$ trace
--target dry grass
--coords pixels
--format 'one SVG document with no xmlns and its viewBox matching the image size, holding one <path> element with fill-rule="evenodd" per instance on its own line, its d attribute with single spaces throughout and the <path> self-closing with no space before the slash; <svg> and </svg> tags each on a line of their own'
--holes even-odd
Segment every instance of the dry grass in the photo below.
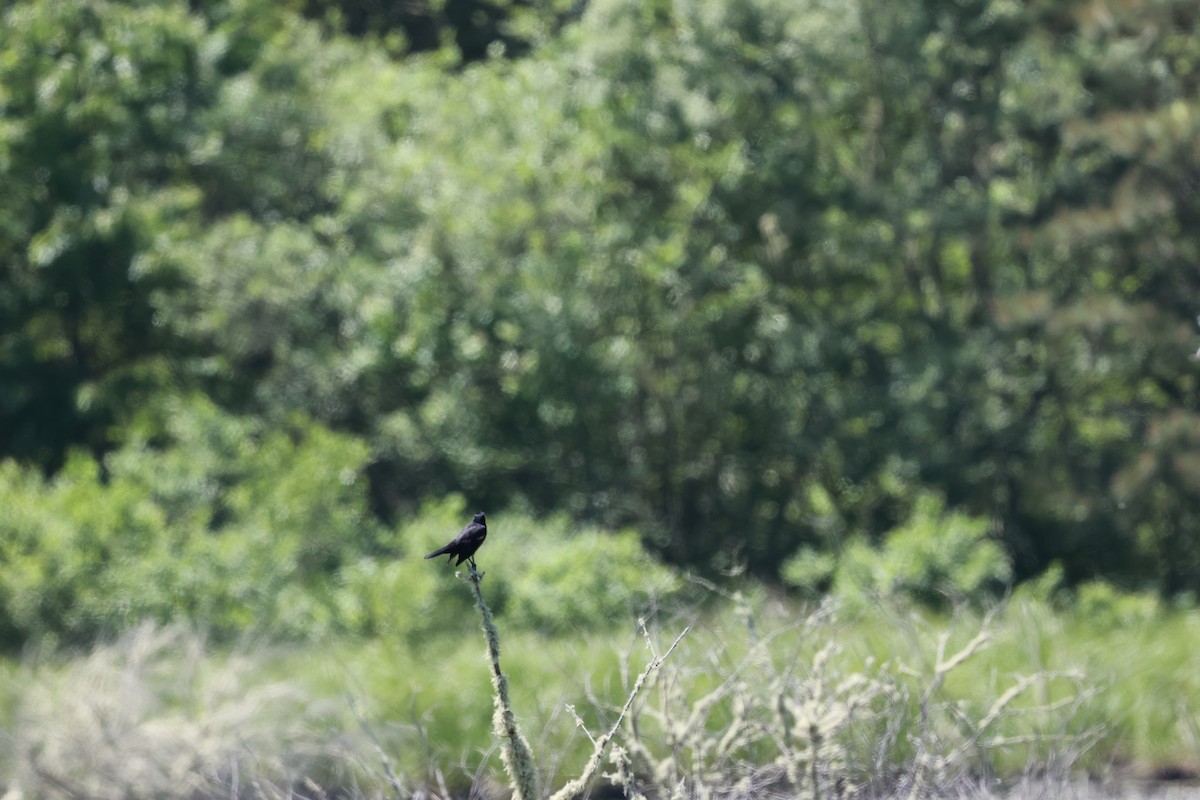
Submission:
<svg viewBox="0 0 1200 800">
<path fill-rule="evenodd" d="M 669 649 L 682 621 L 644 630 L 624 654 L 622 700 L 591 699 L 592 708 L 580 712 L 598 725 L 591 762 L 562 769 L 575 775 L 609 763 L 609 774 L 567 785 L 567 794 L 617 791 L 631 798 L 704 800 L 722 798 L 892 798 L 1093 797 L 1090 786 L 1068 781 L 1076 762 L 1101 732 L 1085 720 L 1092 693 L 1078 675 L 1042 669 L 993 675 L 988 686 L 978 686 L 981 663 L 996 646 L 989 617 L 970 630 L 936 631 L 913 627 L 911 648 L 882 659 L 846 652 L 837 613 L 827 607 L 809 615 L 763 622 L 751 605 L 736 597 L 745 626 L 736 632 L 698 620 L 693 632 Z M 507 797 L 493 759 L 499 741 L 439 742 L 436 733 L 368 719 L 344 699 L 354 679 L 338 672 L 345 686 L 314 701 L 312 685 L 264 677 L 278 670 L 263 652 L 206 654 L 204 639 L 186 631 L 145 626 L 74 661 L 19 669 L 20 690 L 0 767 L 0 797 L 14 798 L 398 798 L 449 798 L 438 754 L 442 745 L 486 748 L 471 781 L 474 797 Z M 1025 781 L 1007 789 L 995 777 L 998 764 L 1029 764 Z M 561 761 L 555 749 L 564 738 L 549 735 L 532 754 L 541 769 Z M 421 750 L 424 775 L 397 773 L 394 764 L 412 764 L 413 747 Z M 540 774 L 546 794 L 565 782 Z M 582 720 L 556 716 L 575 730 Z M 486 662 L 471 667 L 483 678 Z M 892 631 L 909 623 L 897 616 Z"/>
<path fill-rule="evenodd" d="M 1093 697 L 1079 675 L 1045 671 L 1004 677 L 1001 692 L 984 703 L 969 703 L 946 685 L 967 663 L 991 646 L 990 618 L 984 619 L 972 638 L 952 649 L 949 634 L 942 633 L 924 666 L 897 659 L 859 663 L 841 657 L 833 615 L 826 610 L 762 637 L 751 623 L 749 645 L 739 656 L 723 634 L 690 645 L 662 669 L 649 691 L 638 697 L 626 716 L 615 771 L 609 777 L 631 798 L 804 798 L 887 797 L 911 800 L 977 792 L 1001 756 L 1024 758 L 1044 775 L 1063 778 L 1101 732 L 1077 721 L 1078 713 Z M 753 622 L 754 612 L 746 606 L 743 616 Z"/>
<path fill-rule="evenodd" d="M 58 669 L 37 669 L 28 674 L 11 735 L 12 786 L 8 790 L 14 796 L 53 800 L 73 798 L 286 797 L 301 787 L 314 787 L 337 774 L 346 754 L 344 737 L 328 732 L 320 722 L 324 710 L 297 686 L 285 681 L 263 682 L 259 660 L 251 656 L 206 657 L 202 638 L 178 628 L 159 629 L 146 624 L 118 640 Z"/>
</svg>

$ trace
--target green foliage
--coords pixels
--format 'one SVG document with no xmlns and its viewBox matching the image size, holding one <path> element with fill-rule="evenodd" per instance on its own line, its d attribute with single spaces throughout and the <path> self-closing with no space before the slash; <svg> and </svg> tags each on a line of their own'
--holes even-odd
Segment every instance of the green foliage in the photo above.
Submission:
<svg viewBox="0 0 1200 800">
<path fill-rule="evenodd" d="M 676 573 L 651 558 L 633 532 L 610 533 L 592 527 L 580 527 L 561 517 L 542 521 L 514 514 L 489 514 L 489 537 L 477 555 L 478 568 L 486 574 L 485 589 L 489 606 L 496 610 L 504 626 L 550 634 L 607 630 L 617 621 L 631 619 L 681 595 L 681 581 Z M 405 554 L 400 560 L 363 558 L 340 572 L 339 602 L 350 628 L 423 645 L 441 633 L 463 634 L 476 628 L 470 597 L 462 583 L 465 567 L 451 568 L 443 558 L 427 562 L 420 557 L 448 541 L 472 514 L 460 496 L 425 505 L 418 516 L 400 525 L 392 538 Z"/>
<path fill-rule="evenodd" d="M 1108 628 L 1135 627 L 1151 623 L 1163 614 L 1162 602 L 1155 594 L 1123 592 L 1105 581 L 1090 581 L 1076 587 L 1073 609 L 1083 623 L 1103 629 Z"/>
<path fill-rule="evenodd" d="M 1068 593 L 1064 585 L 1064 572 L 1060 563 L 1052 563 L 1038 578 L 1027 580 L 1014 590 L 1014 598 L 1060 609 L 1067 603 Z"/>
<path fill-rule="evenodd" d="M 989 537 L 989 522 L 954 512 L 947 512 L 941 499 L 930 494 L 917 499 L 913 515 L 906 523 L 889 533 L 878 548 L 857 540 L 849 544 L 840 556 L 833 577 L 833 590 L 837 595 L 860 603 L 869 598 L 905 599 L 936 610 L 967 601 L 981 602 L 990 597 L 995 598 L 1012 581 L 1011 563 L 1002 546 Z M 790 571 L 795 573 L 812 560 L 803 553 L 798 558 L 800 566 L 791 566 Z"/>
<path fill-rule="evenodd" d="M 821 551 L 806 546 L 801 548 L 797 553 L 785 561 L 781 568 L 781 578 L 789 585 L 799 590 L 808 597 L 815 597 L 821 595 L 831 587 L 838 564 L 838 557 L 832 553 Z"/>
<path fill-rule="evenodd" d="M 163 513 L 134 487 L 124 483 L 108 488 L 101 486 L 98 464 L 85 456 L 76 454 L 51 484 L 43 484 L 36 474 L 9 461 L 0 464 L 0 499 L 6 510 L 0 525 L 0 561 L 6 566 L 0 575 L 0 632 L 6 645 L 18 644 L 30 636 L 48 634 L 74 639 L 131 624 L 142 610 L 121 590 L 119 574 L 123 562 L 135 568 L 158 545 L 164 522 Z"/>
<path fill-rule="evenodd" d="M 438 635 L 459 635 L 475 628 L 473 604 L 466 587 L 458 585 L 444 559 L 426 561 L 421 557 L 444 544 L 458 532 L 471 513 L 459 496 L 444 501 L 426 503 L 419 516 L 400 525 L 387 539 L 392 548 L 402 550 L 402 558 L 361 558 L 344 566 L 339 575 L 338 605 L 349 629 L 390 640 L 395 639 L 422 646 Z M 486 563 L 487 551 L 496 549 L 504 530 L 498 530 L 493 517 L 489 538 L 478 558 Z"/>
<path fill-rule="evenodd" d="M 522 526 L 517 530 L 535 535 L 522 537 L 527 553 L 507 592 L 505 616 L 518 626 L 553 634 L 607 628 L 616 621 L 634 619 L 654 605 L 674 599 L 680 590 L 680 580 L 676 574 L 654 561 L 644 550 L 636 534 L 630 531 L 615 534 L 592 528 L 575 531 L 564 521 L 535 528 Z"/>
<path fill-rule="evenodd" d="M 181 354 L 207 356 L 163 326 L 163 299 L 197 290 L 189 275 L 161 267 L 161 251 L 168 242 L 192 237 L 200 220 L 242 209 L 263 215 L 310 214 L 322 205 L 317 178 L 324 170 L 321 150 L 312 143 L 311 107 L 296 103 L 303 87 L 296 76 L 303 30 L 270 2 L 242 0 L 206 5 L 207 17 L 192 14 L 186 2 L 117 2 L 90 0 L 56 3 L 23 0 L 6 5 L 0 31 L 0 165 L 9 188 L 0 204 L 0 314 L 5 326 L 0 342 L 0 452 L 51 469 L 59 468 L 71 446 L 85 445 L 97 451 L 113 447 L 112 426 L 160 391 L 175 391 Z"/>
<path fill-rule="evenodd" d="M 262 443 L 297 427 L 357 443 L 352 516 L 363 530 L 400 524 L 431 498 L 458 492 L 485 509 L 526 508 L 613 530 L 635 529 L 658 556 L 711 573 L 748 570 L 820 590 L 870 542 L 897 530 L 888 576 L 928 600 L 1004 579 L 988 561 L 918 570 L 929 532 L 903 531 L 927 493 L 945 497 L 945 516 L 993 520 L 1017 581 L 1060 563 L 1067 585 L 1102 574 L 1176 595 L 1200 581 L 1198 379 L 1193 361 L 1200 252 L 1200 167 L 1194 146 L 1200 107 L 1200 14 L 1186 3 L 1156 0 L 1100 18 L 1068 4 L 707 0 L 695 3 L 429 4 L 432 27 L 461 36 L 455 47 L 403 58 L 381 39 L 413 27 L 419 7 L 388 11 L 323 0 L 299 6 L 252 0 L 207 3 L 20 0 L 5 7 L 0 34 L 0 167 L 9 180 L 0 211 L 0 455 L 55 477 L 75 447 L 103 466 L 70 492 L 114 493 L 140 444 L 134 419 L 174 395 L 202 394 Z M 306 601 L 281 584 L 251 582 L 232 595 L 285 597 L 290 627 L 336 627 L 338 602 L 368 629 L 386 628 L 374 584 L 404 581 L 403 569 L 371 565 L 371 537 L 286 545 L 280 575 L 345 571 L 349 595 Z M 228 488 L 229 504 L 195 505 L 188 525 L 237 531 L 210 539 L 212 569 L 271 551 L 263 533 L 290 523 L 263 480 L 241 480 L 267 467 L 233 448 L 206 485 Z M 168 470 L 129 491 L 185 502 Z M 296 515 L 342 531 L 341 511 L 298 504 Z M 463 59 L 500 41 L 522 43 L 505 58 Z"/>
<path fill-rule="evenodd" d="M 8 461 L 0 474 L 0 493 L 11 512 L 0 523 L 0 560 L 7 564 L 0 581 L 6 644 L 44 636 L 75 642 L 117 632 L 142 619 L 189 621 L 222 636 L 252 630 L 289 638 L 319 638 L 341 624 L 333 605 L 333 579 L 343 563 L 376 549 L 376 528 L 366 513 L 364 467 L 367 453 L 361 442 L 329 432 L 300 419 L 265 434 L 257 423 L 226 415 L 202 400 L 168 402 L 165 428 L 157 431 L 157 444 L 135 436 L 102 464 L 76 453 L 58 476 L 48 482 Z"/>
<path fill-rule="evenodd" d="M 617 524 L 633 522 L 671 559 L 692 564 L 774 571 L 778 552 L 830 551 L 843 536 L 893 529 L 925 486 L 974 517 L 997 518 L 1022 578 L 1058 558 L 1072 579 L 1100 570 L 1153 569 L 1166 580 L 1176 567 L 1151 567 L 1132 513 L 1123 515 L 1110 491 L 1118 466 L 1133 456 L 1141 424 L 1195 391 L 1177 336 L 1192 314 L 1154 300 L 1148 283 L 1123 278 L 1118 263 L 1101 285 L 1056 243 L 1055 220 L 1100 200 L 1102 188 L 1079 188 L 1074 141 L 1046 134 L 1099 107 L 1081 105 L 1106 34 L 1083 26 L 1069 55 L 1047 47 L 1041 25 L 1073 24 L 1036 10 L 975 25 L 975 10 L 937 15 L 913 4 L 855 15 L 815 5 L 733 2 L 681 7 L 665 14 L 612 1 L 593 5 L 579 26 L 522 61 L 397 80 L 390 98 L 400 138 L 391 182 L 372 178 L 378 204 L 399 209 L 408 237 L 366 239 L 406 288 L 368 324 L 394 344 L 374 363 L 401 380 L 368 436 L 380 445 L 397 506 L 441 476 L 490 505 L 514 497 Z M 423 187 L 420 212 L 407 208 L 388 187 Z M 1183 537 L 1163 535 L 1164 546 L 1190 564 Z M 1143 377 L 1151 350 L 1167 360 Z M 1116 92 L 1103 98 L 1116 108 L 1130 99 Z M 1189 214 L 1186 198 L 1169 213 Z"/>
<path fill-rule="evenodd" d="M 137 366 L 157 350 L 149 295 L 154 285 L 135 282 L 129 268 L 151 235 L 146 218 L 169 217 L 189 200 L 186 194 L 171 191 L 171 178 L 183 171 L 191 118 L 212 100 L 212 63 L 203 55 L 198 27 L 181 5 L 96 2 L 22 2 L 6 4 L 0 28 L 0 167 L 8 187 L 0 201 L 0 319 L 5 320 L 0 345 L 0 452 L 51 467 L 61 466 L 67 448 L 73 444 L 103 445 L 113 410 L 98 386 L 126 394 L 144 388 Z"/>
<path fill-rule="evenodd" d="M 376 548 L 379 534 L 366 512 L 365 445 L 354 439 L 329 432 L 299 417 L 265 432 L 257 422 L 230 417 L 202 401 L 194 408 L 182 402 L 167 410 L 166 448 L 136 438 L 109 460 L 114 478 L 134 481 L 168 512 L 167 534 L 176 558 L 136 565 L 155 573 L 149 576 L 165 595 L 153 616 L 167 619 L 178 615 L 224 633 L 250 629 L 296 638 L 319 638 L 340 624 L 333 610 L 333 578 L 344 563 Z M 139 584 L 131 582 L 126 590 L 133 591 Z"/>
<path fill-rule="evenodd" d="M 101 463 L 79 453 L 49 482 L 9 461 L 0 466 L 0 499 L 9 511 L 0 523 L 0 614 L 2 643 L 11 646 L 33 639 L 78 643 L 116 634 L 144 619 L 187 622 L 223 639 L 245 633 L 316 642 L 338 632 L 399 639 L 413 645 L 475 629 L 469 595 L 444 560 L 426 561 L 421 557 L 453 536 L 471 515 L 460 497 L 426 505 L 420 514 L 389 532 L 376 524 L 366 510 L 366 445 L 299 418 L 268 430 L 253 419 L 233 417 L 196 397 L 165 403 L 160 418 L 144 415 L 125 446 Z M 680 578 L 646 554 L 634 533 L 609 534 L 594 528 L 579 529 L 564 518 L 543 522 L 513 515 L 491 515 L 491 535 L 478 560 L 488 574 L 489 602 L 517 627 L 544 632 L 600 630 L 679 596 Z"/>
<path fill-rule="evenodd" d="M 350 0 L 305 0 L 300 5 L 306 16 L 320 20 L 331 29 L 379 42 L 390 52 L 396 55 L 435 51 L 450 63 L 474 61 L 499 54 L 514 56 L 527 53 L 532 42 L 542 39 L 576 15 L 574 3 L 561 0 L 534 3 L 528 0 L 423 0 L 407 3 L 367 3 Z"/>
</svg>

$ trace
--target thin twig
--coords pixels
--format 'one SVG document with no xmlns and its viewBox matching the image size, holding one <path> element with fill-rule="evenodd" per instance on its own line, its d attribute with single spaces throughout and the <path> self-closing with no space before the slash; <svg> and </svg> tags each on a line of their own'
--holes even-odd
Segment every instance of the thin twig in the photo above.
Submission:
<svg viewBox="0 0 1200 800">
<path fill-rule="evenodd" d="M 655 656 L 639 676 L 617 718 L 610 729 L 596 740 L 593 753 L 580 776 L 565 785 L 557 792 L 549 800 L 566 800 L 581 793 L 593 778 L 599 769 L 609 744 L 615 736 L 623 720 L 651 674 L 660 667 L 676 648 L 682 639 L 691 630 L 689 625 L 677 637 L 669 649 L 660 656 Z"/>
</svg>

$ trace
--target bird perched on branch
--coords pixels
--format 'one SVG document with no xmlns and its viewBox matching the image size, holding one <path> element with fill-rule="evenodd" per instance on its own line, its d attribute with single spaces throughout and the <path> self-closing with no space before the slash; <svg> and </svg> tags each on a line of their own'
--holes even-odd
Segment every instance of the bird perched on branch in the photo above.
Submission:
<svg viewBox="0 0 1200 800">
<path fill-rule="evenodd" d="M 472 522 L 465 527 L 459 535 L 446 545 L 426 555 L 425 560 L 445 554 L 449 554 L 451 560 L 457 557 L 456 566 L 461 564 L 464 560 L 468 560 L 472 568 L 476 568 L 474 554 L 483 543 L 487 535 L 486 519 L 484 512 L 479 512 L 474 515 Z"/>
</svg>

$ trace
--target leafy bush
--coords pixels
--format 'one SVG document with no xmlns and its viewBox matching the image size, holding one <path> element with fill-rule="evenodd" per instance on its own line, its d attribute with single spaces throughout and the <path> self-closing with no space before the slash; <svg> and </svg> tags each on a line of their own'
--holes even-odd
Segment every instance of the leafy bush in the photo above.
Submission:
<svg viewBox="0 0 1200 800">
<path fill-rule="evenodd" d="M 388 556 L 376 558 L 366 554 L 344 567 L 339 573 L 338 606 L 347 628 L 364 634 L 403 638 L 411 645 L 435 634 L 460 632 L 475 625 L 471 598 L 465 588 L 453 585 L 454 570 L 447 568 L 444 557 L 433 562 L 423 560 L 424 554 L 444 544 L 459 531 L 471 515 L 462 496 L 452 496 L 444 500 L 426 503 L 417 517 L 402 523 L 388 535 L 389 550 L 402 554 L 399 558 Z M 486 552 L 497 550 L 494 532 L 485 544 Z"/>
<path fill-rule="evenodd" d="M 643 613 L 651 603 L 668 600 L 681 588 L 678 576 L 648 555 L 634 532 L 609 533 L 595 528 L 579 528 L 561 520 L 536 527 L 527 520 L 515 528 L 522 531 L 523 565 L 512 581 L 504 610 L 505 615 L 517 625 L 549 633 L 607 628 L 619 621 L 625 623 Z"/>
<path fill-rule="evenodd" d="M 1012 577 L 1011 563 L 1002 546 L 988 537 L 988 520 L 973 518 L 961 513 L 947 511 L 941 498 L 929 494 L 918 497 L 913 514 L 907 522 L 889 533 L 877 549 L 857 539 L 850 543 L 840 556 L 833 578 L 833 590 L 843 598 L 854 600 L 869 596 L 902 598 L 933 608 L 943 608 L 966 600 L 979 601 L 1005 588 Z"/>
<path fill-rule="evenodd" d="M 101 463 L 76 452 L 59 475 L 48 481 L 11 463 L 0 465 L 0 500 L 8 511 L 0 521 L 0 593 L 7 644 L 47 635 L 80 642 L 125 629 L 141 619 L 188 621 L 222 635 L 253 629 L 296 639 L 319 636 L 341 626 L 332 601 L 333 578 L 343 563 L 374 550 L 379 533 L 366 512 L 364 468 L 367 452 L 362 443 L 298 418 L 268 433 L 256 423 L 225 414 L 203 399 L 175 399 L 162 408 L 162 424 L 147 419 L 126 446 Z"/>
<path fill-rule="evenodd" d="M 609 628 L 615 620 L 629 620 L 655 602 L 672 599 L 680 589 L 679 576 L 650 557 L 632 531 L 613 533 L 572 524 L 562 517 L 539 521 L 519 514 L 488 514 L 489 537 L 475 557 L 486 578 L 483 587 L 488 602 L 506 624 L 546 633 Z M 362 559 L 341 571 L 340 605 L 352 629 L 402 636 L 416 642 L 436 633 L 476 627 L 469 593 L 454 577 L 466 568 L 449 568 L 444 557 L 427 563 L 421 557 L 452 538 L 474 512 L 459 495 L 426 504 L 419 516 L 397 527 L 394 547 L 405 554 L 400 560 Z"/>
<path fill-rule="evenodd" d="M 442 633 L 473 627 L 470 598 L 443 560 L 427 563 L 421 557 L 456 534 L 471 514 L 461 496 L 426 504 L 419 515 L 385 531 L 368 514 L 364 476 L 367 452 L 362 442 L 299 417 L 272 431 L 253 420 L 229 415 L 199 397 L 177 398 L 139 419 L 127 444 L 102 462 L 76 452 L 60 475 L 48 480 L 11 462 L 0 464 L 0 501 L 7 511 L 0 523 L 0 635 L 4 644 L 17 646 L 33 637 L 80 643 L 122 631 L 143 620 L 186 621 L 222 638 L 248 631 L 284 639 L 313 640 L 338 631 L 401 638 L 411 643 Z M 492 514 L 490 538 L 479 558 L 490 602 L 518 625 L 542 631 L 604 627 L 678 591 L 678 577 L 647 555 L 634 532 L 611 534 L 596 528 L 579 529 L 562 517 L 542 522 L 518 515 Z"/>
<path fill-rule="evenodd" d="M 781 576 L 785 583 L 795 588 L 807 597 L 816 597 L 822 594 L 831 586 L 838 564 L 838 558 L 832 553 L 805 546 L 784 562 L 781 568 Z"/>
<path fill-rule="evenodd" d="M 163 561 L 172 557 L 162 540 L 165 515 L 140 488 L 125 481 L 103 485 L 98 464 L 89 457 L 76 453 L 54 480 L 45 483 L 36 470 L 24 469 L 9 461 L 0 465 L 0 564 L 0 634 L 5 645 L 17 645 L 32 635 L 50 634 L 69 640 L 85 639 L 103 631 L 112 631 L 132 622 L 147 600 L 160 594 L 162 587 L 154 582 L 138 587 L 137 598 L 126 591 L 124 576 L 132 564 L 147 559 Z"/>
<path fill-rule="evenodd" d="M 1074 590 L 1074 612 L 1087 623 L 1102 628 L 1116 628 L 1141 625 L 1152 621 L 1163 613 L 1163 603 L 1157 595 L 1152 593 L 1138 593 L 1123 591 L 1107 582 L 1098 580 L 1082 584 Z"/>
</svg>

